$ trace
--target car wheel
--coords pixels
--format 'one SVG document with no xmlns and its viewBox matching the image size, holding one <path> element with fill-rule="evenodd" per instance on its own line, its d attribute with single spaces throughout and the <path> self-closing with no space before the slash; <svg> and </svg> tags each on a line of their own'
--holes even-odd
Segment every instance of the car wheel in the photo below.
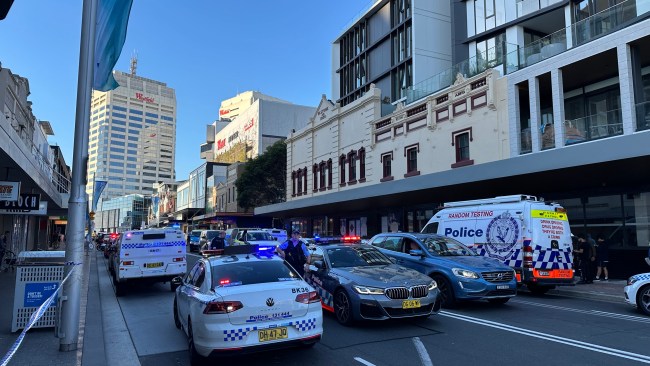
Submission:
<svg viewBox="0 0 650 366">
<path fill-rule="evenodd" d="M 193 332 L 191 323 L 191 319 L 188 319 L 188 346 L 190 357 L 190 364 L 193 366 L 199 366 L 204 365 L 205 360 L 196 350 L 193 339 Z"/>
<path fill-rule="evenodd" d="M 316 345 L 317 341 L 313 341 L 313 342 L 304 343 L 300 345 L 300 348 L 307 349 L 312 348 Z"/>
<path fill-rule="evenodd" d="M 494 304 L 503 304 L 507 303 L 510 299 L 511 298 L 493 298 L 491 299 L 487 299 L 488 302 Z"/>
<path fill-rule="evenodd" d="M 638 290 L 636 300 L 637 308 L 643 313 L 650 316 L 650 285 L 645 285 Z"/>
<path fill-rule="evenodd" d="M 340 290 L 335 293 L 334 302 L 334 308 L 336 317 L 338 322 L 343 325 L 349 325 L 353 323 L 352 305 L 349 296 L 344 290 Z"/>
<path fill-rule="evenodd" d="M 178 286 L 179 285 L 175 285 L 172 281 L 171 279 L 170 282 L 170 290 L 171 292 L 175 292 Z"/>
<path fill-rule="evenodd" d="M 177 300 L 175 296 L 173 306 L 174 318 L 174 322 L 177 329 L 181 329 L 182 324 L 181 323 L 178 313 Z"/>
<path fill-rule="evenodd" d="M 447 308 L 452 308 L 456 307 L 457 303 L 455 298 L 453 289 L 449 281 L 444 277 L 440 275 L 434 275 L 433 278 L 436 282 L 438 286 L 440 293 L 441 303 L 442 307 Z"/>
<path fill-rule="evenodd" d="M 529 283 L 531 284 L 527 284 L 527 287 L 530 292 L 537 295 L 542 295 L 546 293 L 550 290 L 554 288 L 554 286 L 545 286 Z"/>
</svg>

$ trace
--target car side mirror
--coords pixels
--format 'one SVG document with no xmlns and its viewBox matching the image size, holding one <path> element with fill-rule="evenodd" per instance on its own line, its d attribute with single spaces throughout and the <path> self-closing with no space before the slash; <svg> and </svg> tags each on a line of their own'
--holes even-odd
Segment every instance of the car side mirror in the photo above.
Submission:
<svg viewBox="0 0 650 366">
<path fill-rule="evenodd" d="M 171 280 L 171 284 L 174 286 L 180 286 L 182 283 L 182 277 L 178 276 L 176 277 L 175 277 Z"/>
<path fill-rule="evenodd" d="M 309 266 L 311 267 L 315 267 L 314 271 L 315 270 L 321 270 L 325 268 L 325 265 L 323 261 L 319 260 L 315 261 L 314 261 L 313 265 Z"/>
<path fill-rule="evenodd" d="M 410 250 L 409 253 L 412 256 L 424 256 L 424 252 L 421 250 Z"/>
</svg>

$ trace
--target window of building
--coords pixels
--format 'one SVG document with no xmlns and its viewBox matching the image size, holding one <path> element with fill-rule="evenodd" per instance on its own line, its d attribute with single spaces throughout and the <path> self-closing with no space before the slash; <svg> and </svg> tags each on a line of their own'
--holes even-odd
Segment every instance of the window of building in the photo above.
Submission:
<svg viewBox="0 0 650 366">
<path fill-rule="evenodd" d="M 361 147 L 358 151 L 359 167 L 359 182 L 365 182 L 365 158 L 366 160 L 365 152 L 365 148 Z"/>
<path fill-rule="evenodd" d="M 318 166 L 319 172 L 319 182 L 320 190 L 322 191 L 326 189 L 326 178 L 325 174 L 326 168 L 326 164 L 323 160 Z"/>
<path fill-rule="evenodd" d="M 345 186 L 346 184 L 345 173 L 346 159 L 345 155 L 341 155 L 339 158 L 339 169 L 340 181 L 340 185 Z"/>
<path fill-rule="evenodd" d="M 473 165 L 474 161 L 470 159 L 470 142 L 473 140 L 472 135 L 472 127 L 457 131 L 452 133 L 452 145 L 455 149 L 456 162 L 451 165 L 452 168 L 460 167 L 469 165 Z"/>
<path fill-rule="evenodd" d="M 327 162 L 328 180 L 328 184 L 327 189 L 331 189 L 332 187 L 332 169 L 333 163 L 332 165 L 332 160 L 330 157 Z"/>
<path fill-rule="evenodd" d="M 307 189 L 308 185 L 307 181 L 308 181 L 307 177 L 308 179 L 307 173 L 308 175 L 307 167 L 305 167 L 302 174 L 303 180 L 304 193 L 307 194 Z"/>
<path fill-rule="evenodd" d="M 380 179 L 381 182 L 393 180 L 392 171 L 392 166 L 393 154 L 394 153 L 390 152 L 389 153 L 385 153 L 381 155 L 382 170 L 383 176 L 381 180 Z"/>
<path fill-rule="evenodd" d="M 406 158 L 407 166 L 407 171 L 404 177 L 408 177 L 416 175 L 419 175 L 417 159 L 419 151 L 419 143 L 411 145 L 404 147 L 404 154 Z"/>
<path fill-rule="evenodd" d="M 348 184 L 352 184 L 356 183 L 356 165 L 357 155 L 356 151 L 352 151 L 348 154 L 347 158 L 348 162 L 348 171 L 349 175 Z"/>
<path fill-rule="evenodd" d="M 313 178 L 313 192 L 319 191 L 318 190 L 318 183 L 319 181 L 317 176 L 319 171 L 318 164 L 314 164 L 312 168 Z"/>
</svg>

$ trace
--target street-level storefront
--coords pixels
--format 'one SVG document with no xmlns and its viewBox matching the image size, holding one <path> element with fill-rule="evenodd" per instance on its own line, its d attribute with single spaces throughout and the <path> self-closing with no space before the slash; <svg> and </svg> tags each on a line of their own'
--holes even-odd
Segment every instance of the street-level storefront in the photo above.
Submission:
<svg viewBox="0 0 650 366">
<path fill-rule="evenodd" d="M 350 222 L 362 233 L 365 220 L 366 238 L 385 231 L 419 231 L 430 217 L 446 202 L 518 194 L 528 194 L 559 202 L 567 209 L 573 234 L 587 233 L 594 237 L 602 233 L 610 243 L 610 272 L 612 278 L 625 278 L 629 275 L 648 271 L 644 260 L 650 245 L 650 182 L 647 168 L 650 164 L 650 155 L 646 152 L 649 134 L 645 132 L 600 141 L 596 144 L 582 144 L 565 148 L 564 151 L 551 150 L 504 160 L 377 184 L 366 187 L 257 208 L 255 214 L 282 219 L 299 228 L 303 236 L 312 236 L 316 232 L 338 235 L 342 234 L 345 220 L 346 234 L 350 233 Z M 594 163 L 592 157 L 601 155 L 603 151 L 615 151 L 615 159 Z"/>
</svg>

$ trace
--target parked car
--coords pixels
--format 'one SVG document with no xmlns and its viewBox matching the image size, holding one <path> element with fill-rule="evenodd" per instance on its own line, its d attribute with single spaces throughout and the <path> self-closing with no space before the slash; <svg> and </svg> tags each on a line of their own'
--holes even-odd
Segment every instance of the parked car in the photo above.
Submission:
<svg viewBox="0 0 650 366">
<path fill-rule="evenodd" d="M 443 307 L 454 307 L 459 300 L 486 300 L 492 303 L 503 304 L 516 295 L 517 285 L 514 270 L 497 260 L 479 255 L 455 239 L 435 234 L 407 233 L 382 233 L 371 238 L 370 243 L 387 255 L 395 259 L 398 264 L 414 269 L 429 276 L 435 280 L 441 293 Z"/>
<path fill-rule="evenodd" d="M 280 243 L 275 240 L 267 231 L 261 230 L 243 230 L 238 233 L 237 236 L 232 245 L 238 245 L 251 244 L 258 245 L 260 250 L 275 251 L 275 249 Z"/>
<path fill-rule="evenodd" d="M 646 315 L 650 315 L 650 273 L 645 273 L 632 276 L 628 279 L 627 284 L 624 289 L 625 297 L 625 301 L 629 304 L 636 307 L 641 312 Z M 650 266 L 650 249 L 646 261 Z"/>
<path fill-rule="evenodd" d="M 323 308 L 334 313 L 338 322 L 346 326 L 358 320 L 383 320 L 391 318 L 425 318 L 440 311 L 439 291 L 436 282 L 429 277 L 414 270 L 393 263 L 391 259 L 374 247 L 364 244 L 344 243 L 340 241 L 328 240 L 310 246 L 311 262 L 310 271 L 305 275 L 306 281 L 316 288 L 321 296 Z"/>
<path fill-rule="evenodd" d="M 196 252 L 200 251 L 200 242 L 202 230 L 191 230 L 188 236 L 188 250 L 191 252 Z"/>
<path fill-rule="evenodd" d="M 225 236 L 225 232 L 222 230 L 203 230 L 200 235 L 199 247 L 198 250 L 201 251 L 209 248 L 212 239 L 218 236 Z"/>
<path fill-rule="evenodd" d="M 310 347 L 320 340 L 323 330 L 323 321 L 319 295 L 289 264 L 278 257 L 258 254 L 256 245 L 226 246 L 223 255 L 199 259 L 186 276 L 175 278 L 172 282 L 177 285 L 173 305 L 174 320 L 176 327 L 183 330 L 189 341 L 190 360 L 192 365 L 201 364 L 206 357 L 231 353 L 239 354 L 293 346 Z"/>
</svg>

